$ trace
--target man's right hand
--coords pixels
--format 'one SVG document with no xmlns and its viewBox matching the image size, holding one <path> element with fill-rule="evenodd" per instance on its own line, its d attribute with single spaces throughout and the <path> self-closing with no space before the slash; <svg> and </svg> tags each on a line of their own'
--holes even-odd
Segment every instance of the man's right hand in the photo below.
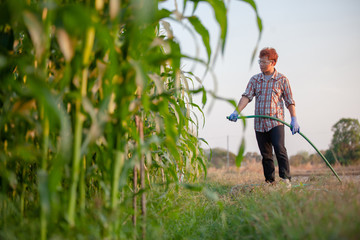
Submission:
<svg viewBox="0 0 360 240">
<path fill-rule="evenodd" d="M 238 114 L 239 115 L 237 111 L 235 110 L 229 117 L 228 119 L 231 121 L 236 122 L 238 118 Z"/>
</svg>

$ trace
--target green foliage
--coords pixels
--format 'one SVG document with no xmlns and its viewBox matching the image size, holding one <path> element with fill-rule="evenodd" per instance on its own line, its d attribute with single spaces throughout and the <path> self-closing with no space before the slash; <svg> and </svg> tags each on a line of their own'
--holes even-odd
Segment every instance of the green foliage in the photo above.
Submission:
<svg viewBox="0 0 360 240">
<path fill-rule="evenodd" d="M 72 227 L 81 221 L 77 216 L 91 203 L 85 199 L 99 194 L 106 207 L 110 205 L 107 193 L 111 192 L 111 205 L 114 210 L 119 208 L 117 202 L 125 186 L 131 185 L 132 175 L 130 169 L 139 164 L 139 159 L 145 156 L 149 186 L 158 183 L 168 184 L 179 180 L 179 174 L 184 172 L 186 181 L 195 181 L 202 172 L 206 172 L 206 162 L 196 134 L 198 125 L 193 119 L 195 112 L 202 109 L 192 101 L 190 85 L 192 76 L 180 70 L 181 49 L 170 32 L 163 32 L 166 18 L 174 13 L 165 9 L 158 10 L 158 1 L 71 1 L 18 1 L 4 2 L 1 9 L 8 14 L 1 16 L 1 78 L 2 84 L 0 105 L 1 159 L 1 183 L 5 201 L 16 201 L 20 196 L 20 208 L 26 212 L 33 205 L 41 208 L 41 238 L 46 238 L 48 228 L 59 219 L 66 219 Z M 134 120 L 137 114 L 145 126 L 143 140 L 139 135 L 138 126 Z M 194 26 L 206 41 L 209 35 L 206 29 L 197 21 Z M 132 195 L 123 193 L 124 205 Z M 209 43 L 205 42 L 210 57 Z"/>
<path fill-rule="evenodd" d="M 129 220 L 132 214 L 135 219 L 140 217 L 131 201 L 138 205 L 136 196 L 150 193 L 153 186 L 164 186 L 164 193 L 170 184 L 182 182 L 196 182 L 206 175 L 207 161 L 197 135 L 198 124 L 196 114 L 203 114 L 202 108 L 192 101 L 192 94 L 203 93 L 203 106 L 207 101 L 207 92 L 202 85 L 197 90 L 193 81 L 197 77 L 181 69 L 183 54 L 167 20 L 168 17 L 184 25 L 188 20 L 201 39 L 208 55 L 206 60 L 192 59 L 208 67 L 212 54 L 209 42 L 209 33 L 196 15 L 184 16 L 176 10 L 159 9 L 159 1 L 137 0 L 88 0 L 16 0 L 0 2 L 0 123 L 0 213 L 0 238 L 23 238 L 27 234 L 31 239 L 62 238 L 71 239 L 92 238 L 99 239 L 136 237 L 140 229 Z M 206 0 L 213 10 L 221 32 L 219 39 L 224 50 L 227 30 L 226 5 L 222 0 Z M 144 184 L 139 192 L 140 184 L 135 183 L 137 168 L 143 160 L 145 169 Z M 21 231 L 29 222 L 33 222 L 26 231 Z M 194 1 L 194 12 L 198 1 Z"/>
<path fill-rule="evenodd" d="M 360 125 L 357 119 L 346 118 L 342 118 L 332 127 L 333 135 L 330 148 L 327 154 L 334 160 L 338 160 L 341 164 L 345 164 L 345 165 L 353 163 L 360 159 Z"/>
<path fill-rule="evenodd" d="M 337 160 L 337 159 L 334 154 L 332 150 L 330 149 L 326 150 L 326 151 L 324 155 L 330 164 L 335 164 Z"/>
</svg>

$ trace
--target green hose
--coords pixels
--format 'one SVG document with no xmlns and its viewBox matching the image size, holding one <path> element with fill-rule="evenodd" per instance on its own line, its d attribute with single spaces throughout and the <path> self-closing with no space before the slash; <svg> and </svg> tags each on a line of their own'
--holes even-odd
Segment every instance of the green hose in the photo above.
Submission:
<svg viewBox="0 0 360 240">
<path fill-rule="evenodd" d="M 299 131 L 298 133 L 313 147 L 324 161 L 329 168 L 330 168 L 333 173 L 337 178 L 340 182 L 342 182 L 335 170 L 332 167 L 325 157 L 316 147 L 304 134 Z M 292 128 L 291 125 L 277 118 L 269 116 L 263 115 L 251 115 L 249 116 L 238 116 L 238 119 L 255 118 L 267 118 L 278 121 L 287 126 L 291 129 Z M 229 118 L 228 116 L 227 118 Z"/>
</svg>

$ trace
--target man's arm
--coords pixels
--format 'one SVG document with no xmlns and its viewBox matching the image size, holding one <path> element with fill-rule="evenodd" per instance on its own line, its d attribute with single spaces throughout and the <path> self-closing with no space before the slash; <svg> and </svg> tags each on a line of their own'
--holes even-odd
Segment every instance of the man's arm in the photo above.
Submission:
<svg viewBox="0 0 360 240">
<path fill-rule="evenodd" d="M 239 113 L 245 108 L 250 101 L 251 100 L 247 97 L 243 96 L 242 97 L 239 102 L 236 110 L 230 115 L 228 119 L 231 121 L 232 121 L 236 122 L 238 118 Z"/>
<path fill-rule="evenodd" d="M 296 117 L 296 113 L 295 106 L 296 105 L 292 104 L 288 106 L 288 109 L 290 113 L 291 117 Z"/>
<path fill-rule="evenodd" d="M 238 105 L 237 110 L 239 113 L 245 108 L 250 101 L 248 97 L 242 96 L 240 100 L 239 101 Z"/>
</svg>

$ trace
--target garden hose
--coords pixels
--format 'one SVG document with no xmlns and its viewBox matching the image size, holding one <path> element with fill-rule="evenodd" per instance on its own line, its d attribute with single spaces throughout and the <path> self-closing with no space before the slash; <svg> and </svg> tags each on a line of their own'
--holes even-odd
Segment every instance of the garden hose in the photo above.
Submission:
<svg viewBox="0 0 360 240">
<path fill-rule="evenodd" d="M 324 161 L 329 168 L 330 168 L 333 173 L 337 178 L 340 182 L 342 182 L 340 178 L 336 172 L 332 167 L 325 157 L 316 147 L 303 133 L 299 131 L 298 133 L 313 147 Z M 249 116 L 238 116 L 238 119 L 255 118 L 266 118 L 278 121 L 292 129 L 291 125 L 277 118 L 269 116 L 263 115 L 251 115 Z M 229 117 L 226 118 L 229 119 Z"/>
</svg>

